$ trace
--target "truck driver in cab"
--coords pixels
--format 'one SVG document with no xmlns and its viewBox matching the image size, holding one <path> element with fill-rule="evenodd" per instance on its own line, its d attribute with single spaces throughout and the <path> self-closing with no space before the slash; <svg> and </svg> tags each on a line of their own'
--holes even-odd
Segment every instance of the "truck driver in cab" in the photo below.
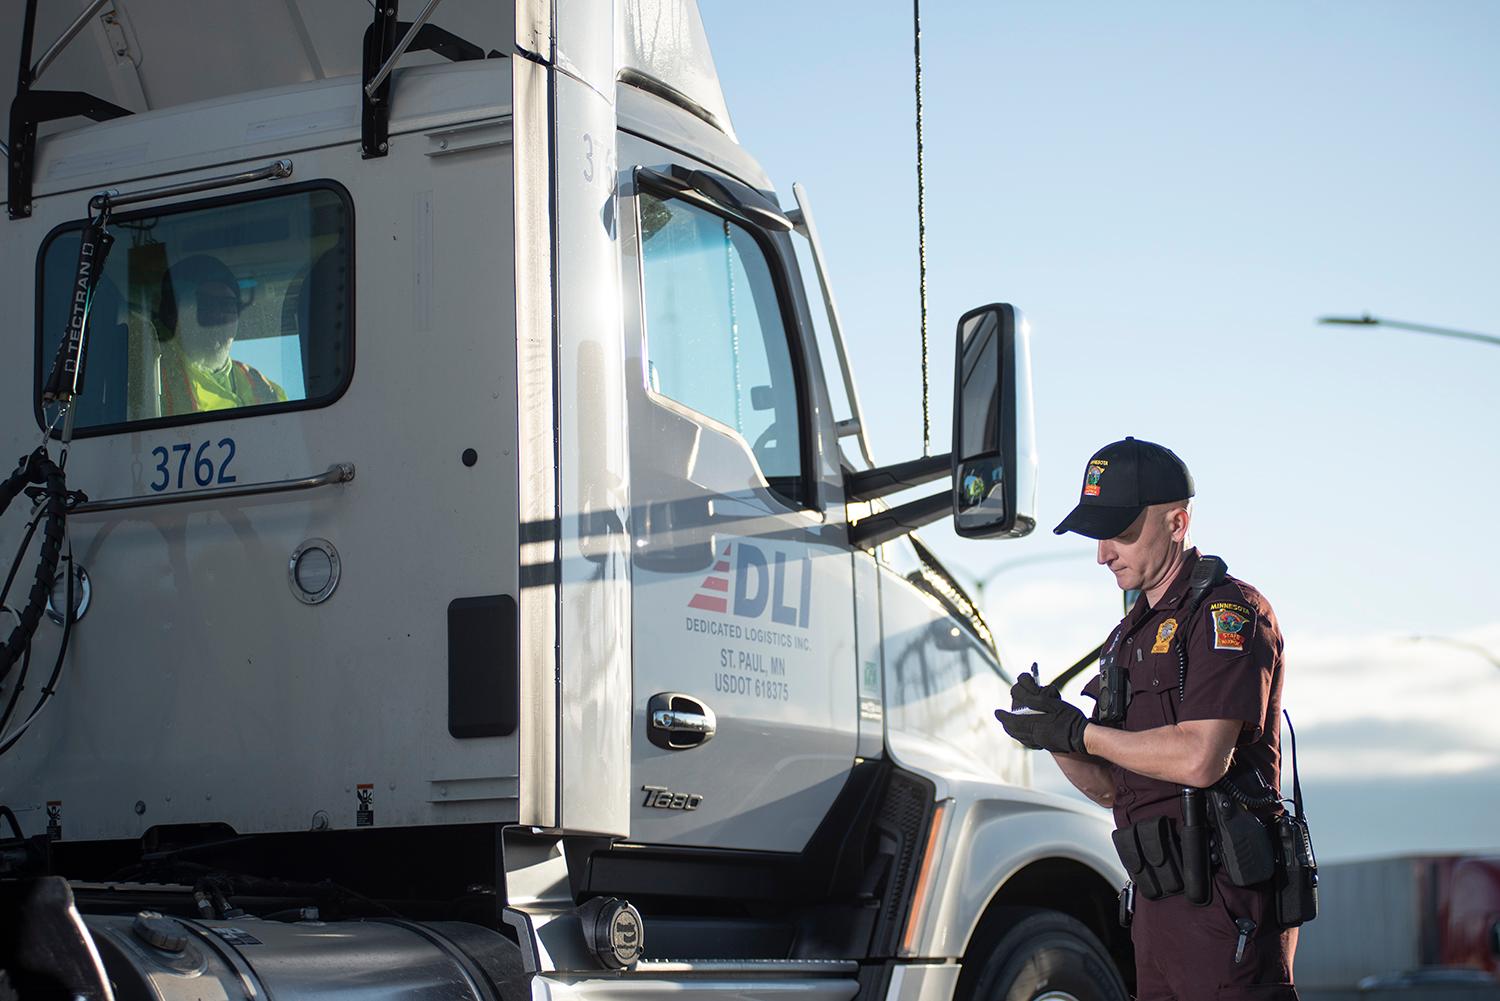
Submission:
<svg viewBox="0 0 1500 1001">
<path fill-rule="evenodd" d="M 239 282 L 229 268 L 216 257 L 200 254 L 177 261 L 162 276 L 156 323 L 161 343 L 161 414 L 167 416 L 244 407 L 287 401 L 286 392 L 252 366 L 230 357 L 230 348 L 238 333 L 241 304 Z"/>
</svg>

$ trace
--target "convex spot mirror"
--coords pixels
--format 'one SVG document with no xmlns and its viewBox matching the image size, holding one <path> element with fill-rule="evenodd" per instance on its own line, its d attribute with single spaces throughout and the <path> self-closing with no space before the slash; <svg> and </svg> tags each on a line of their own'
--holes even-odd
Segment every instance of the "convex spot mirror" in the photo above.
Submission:
<svg viewBox="0 0 1500 1001">
<path fill-rule="evenodd" d="M 1008 304 L 992 304 L 965 312 L 957 324 L 953 435 L 953 503 L 955 530 L 963 537 L 1022 537 L 1035 528 L 1035 500 L 1037 460 L 1034 429 L 1029 326 L 1020 310 Z"/>
</svg>

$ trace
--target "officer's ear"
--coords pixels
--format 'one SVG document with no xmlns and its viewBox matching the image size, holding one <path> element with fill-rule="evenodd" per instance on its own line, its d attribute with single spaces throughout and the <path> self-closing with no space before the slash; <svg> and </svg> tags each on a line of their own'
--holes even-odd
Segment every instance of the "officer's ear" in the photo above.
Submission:
<svg viewBox="0 0 1500 1001">
<path fill-rule="evenodd" d="M 1192 514 L 1192 503 L 1191 499 L 1169 505 L 1166 515 L 1171 541 L 1179 543 L 1185 542 L 1188 536 Z"/>
</svg>

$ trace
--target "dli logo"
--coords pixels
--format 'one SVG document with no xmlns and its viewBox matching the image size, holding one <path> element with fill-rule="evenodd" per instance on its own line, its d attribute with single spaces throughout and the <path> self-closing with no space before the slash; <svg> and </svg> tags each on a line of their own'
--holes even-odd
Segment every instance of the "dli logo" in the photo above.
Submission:
<svg viewBox="0 0 1500 1001">
<path fill-rule="evenodd" d="M 809 626 L 812 577 L 810 558 L 804 553 L 798 556 L 772 549 L 769 555 L 758 546 L 742 541 L 726 545 L 721 556 L 688 603 L 688 608 L 721 613 L 731 613 L 739 618 L 761 618 L 769 609 L 771 620 L 777 624 L 805 628 Z M 731 555 L 733 560 L 731 589 Z"/>
</svg>

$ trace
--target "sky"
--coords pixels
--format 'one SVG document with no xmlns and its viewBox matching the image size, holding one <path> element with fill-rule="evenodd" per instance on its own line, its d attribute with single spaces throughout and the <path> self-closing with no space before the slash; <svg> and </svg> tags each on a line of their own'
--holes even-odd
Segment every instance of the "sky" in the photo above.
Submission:
<svg viewBox="0 0 1500 1001">
<path fill-rule="evenodd" d="M 954 322 L 967 308 L 1001 300 L 1019 305 L 1031 320 L 1040 470 L 1037 534 L 1007 543 L 959 541 L 944 522 L 920 533 L 962 578 L 989 577 L 983 600 L 1006 665 L 1056 674 L 1101 641 L 1121 615 L 1121 597 L 1088 540 L 1049 532 L 1076 502 L 1085 460 L 1100 446 L 1128 435 L 1166 443 L 1189 464 L 1198 488 L 1192 538 L 1271 600 L 1286 638 L 1286 704 L 1298 729 L 1302 777 L 1322 861 L 1405 853 L 1500 849 L 1500 595 L 1487 546 L 1500 487 L 1497 405 L 1500 347 L 1374 327 L 1318 326 L 1317 316 L 1360 314 L 1500 334 L 1500 60 L 1500 5 L 1485 2 L 1377 3 L 950 3 L 923 4 L 924 145 L 933 452 L 948 450 Z M 809 190 L 878 462 L 922 454 L 912 19 L 909 3 L 700 2 L 735 130 L 790 206 L 794 180 Z M 1058 788 L 1063 780 L 1039 761 L 1039 783 Z"/>
</svg>

